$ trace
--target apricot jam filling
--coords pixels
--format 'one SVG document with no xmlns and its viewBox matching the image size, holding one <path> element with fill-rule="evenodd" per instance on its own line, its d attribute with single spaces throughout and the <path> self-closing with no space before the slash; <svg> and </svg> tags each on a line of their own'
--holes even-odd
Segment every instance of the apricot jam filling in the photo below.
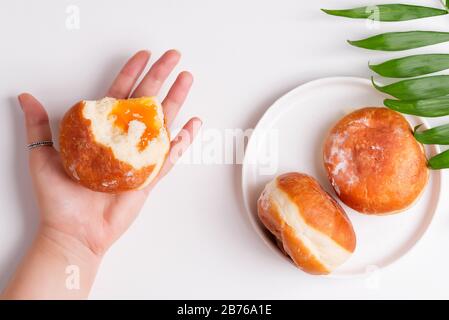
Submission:
<svg viewBox="0 0 449 320">
<path fill-rule="evenodd" d="M 141 135 L 140 140 L 137 146 L 139 151 L 143 151 L 151 140 L 159 135 L 162 124 L 157 115 L 157 106 L 155 101 L 150 98 L 137 98 L 133 99 L 119 99 L 108 116 L 114 118 L 114 125 L 127 133 L 129 128 L 129 124 L 133 119 L 145 124 L 146 128 L 143 134 Z"/>
</svg>

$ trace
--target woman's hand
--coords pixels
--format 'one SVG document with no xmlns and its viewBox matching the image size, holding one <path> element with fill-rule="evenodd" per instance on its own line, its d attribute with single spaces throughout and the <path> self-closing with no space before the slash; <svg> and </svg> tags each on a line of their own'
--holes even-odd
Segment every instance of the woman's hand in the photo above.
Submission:
<svg viewBox="0 0 449 320">
<path fill-rule="evenodd" d="M 106 251 L 128 228 L 138 214 L 149 192 L 154 186 L 172 167 L 175 161 L 190 144 L 201 125 L 201 120 L 193 118 L 186 123 L 178 136 L 172 141 L 169 155 L 158 177 L 146 189 L 118 194 L 110 194 L 95 192 L 81 186 L 68 177 L 62 166 L 59 154 L 53 147 L 39 147 L 29 151 L 29 166 L 41 216 L 41 225 L 34 245 L 18 273 L 5 292 L 5 297 L 40 297 L 37 293 L 25 283 L 38 281 L 39 276 L 29 271 L 30 265 L 39 268 L 51 269 L 56 262 L 49 266 L 42 259 L 38 253 L 52 255 L 49 260 L 59 255 L 63 256 L 64 266 L 70 261 L 82 265 L 86 264 L 85 278 L 81 279 L 82 293 L 70 297 L 81 298 L 86 295 L 95 276 L 96 267 Z M 121 98 L 148 96 L 156 96 L 161 87 L 180 59 L 180 53 L 171 49 L 152 65 L 150 69 L 133 91 L 137 80 L 143 71 L 150 57 L 150 53 L 146 51 L 137 52 L 124 66 L 112 84 L 106 96 Z M 42 105 L 30 94 L 20 94 L 19 99 L 24 113 L 27 131 L 28 143 L 52 139 L 47 113 Z M 171 125 L 186 98 L 193 81 L 192 74 L 181 71 L 162 103 L 167 126 Z M 59 289 L 48 289 L 59 291 L 48 296 L 53 297 L 63 294 Z M 25 291 L 24 296 L 16 293 Z M 30 295 L 30 290 L 35 293 Z"/>
</svg>

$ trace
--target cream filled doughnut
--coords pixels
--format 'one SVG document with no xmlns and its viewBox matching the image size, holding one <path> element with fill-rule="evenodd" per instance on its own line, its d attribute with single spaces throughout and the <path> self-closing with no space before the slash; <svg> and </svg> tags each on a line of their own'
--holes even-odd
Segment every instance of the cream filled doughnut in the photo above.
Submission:
<svg viewBox="0 0 449 320">
<path fill-rule="evenodd" d="M 258 201 L 258 216 L 267 229 L 275 236 L 280 246 L 290 257 L 297 266 L 304 271 L 311 274 L 328 274 L 346 261 L 355 250 L 356 240 L 352 225 L 341 206 L 326 192 L 322 188 L 314 178 L 304 174 L 292 172 L 281 175 L 267 184 Z"/>
</svg>

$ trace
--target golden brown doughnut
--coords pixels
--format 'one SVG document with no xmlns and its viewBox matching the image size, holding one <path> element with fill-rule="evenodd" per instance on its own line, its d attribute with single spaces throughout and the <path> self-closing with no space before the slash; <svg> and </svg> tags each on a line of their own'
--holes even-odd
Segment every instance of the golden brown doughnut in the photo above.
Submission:
<svg viewBox="0 0 449 320">
<path fill-rule="evenodd" d="M 401 114 L 386 108 L 369 107 L 352 112 L 340 120 L 331 130 L 324 144 L 324 165 L 329 179 L 335 191 L 342 201 L 350 207 L 362 213 L 369 214 L 390 214 L 403 210 L 411 205 L 421 194 L 428 180 L 428 171 L 423 147 L 415 140 L 409 124 Z"/>
<path fill-rule="evenodd" d="M 63 117 L 60 127 L 60 152 L 64 168 L 70 177 L 75 181 L 92 190 L 111 193 L 116 193 L 145 187 L 155 178 L 166 158 L 170 144 L 169 137 L 161 107 L 154 98 L 145 97 L 135 99 L 117 100 L 113 98 L 107 98 L 97 101 L 82 101 L 73 106 Z"/>
<path fill-rule="evenodd" d="M 281 175 L 267 184 L 258 201 L 258 216 L 267 229 L 273 234 L 296 265 L 304 271 L 311 274 L 328 274 L 347 260 L 355 250 L 356 240 L 352 225 L 341 206 L 326 192 L 322 188 L 316 180 L 308 175 L 293 172 Z"/>
</svg>

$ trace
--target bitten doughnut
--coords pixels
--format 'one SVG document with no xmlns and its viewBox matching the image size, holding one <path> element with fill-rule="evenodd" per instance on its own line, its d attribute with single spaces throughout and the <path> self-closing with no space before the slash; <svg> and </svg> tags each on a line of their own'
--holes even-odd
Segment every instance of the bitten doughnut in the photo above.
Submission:
<svg viewBox="0 0 449 320">
<path fill-rule="evenodd" d="M 355 250 L 356 240 L 352 225 L 341 206 L 326 192 L 322 188 L 315 179 L 307 175 L 293 172 L 284 174 L 279 176 L 267 184 L 258 201 L 258 216 L 267 229 L 276 237 L 278 243 L 298 267 L 307 273 L 320 275 L 330 273 L 347 260 Z"/>
<path fill-rule="evenodd" d="M 324 144 L 324 165 L 329 179 L 335 191 L 342 201 L 350 207 L 362 213 L 369 214 L 392 214 L 403 210 L 412 205 L 425 188 L 429 176 L 423 147 L 414 138 L 411 127 L 407 121 L 401 114 L 386 108 L 367 107 L 349 114 L 343 118 L 332 128 Z"/>
<path fill-rule="evenodd" d="M 153 97 L 147 97 L 121 100 L 108 97 L 98 101 L 82 101 L 73 106 L 63 117 L 60 127 L 60 152 L 63 166 L 70 177 L 75 181 L 92 190 L 111 193 L 116 193 L 145 187 L 156 177 L 162 166 L 168 153 L 170 145 L 169 135 L 165 125 L 164 117 L 161 105 Z"/>
</svg>

